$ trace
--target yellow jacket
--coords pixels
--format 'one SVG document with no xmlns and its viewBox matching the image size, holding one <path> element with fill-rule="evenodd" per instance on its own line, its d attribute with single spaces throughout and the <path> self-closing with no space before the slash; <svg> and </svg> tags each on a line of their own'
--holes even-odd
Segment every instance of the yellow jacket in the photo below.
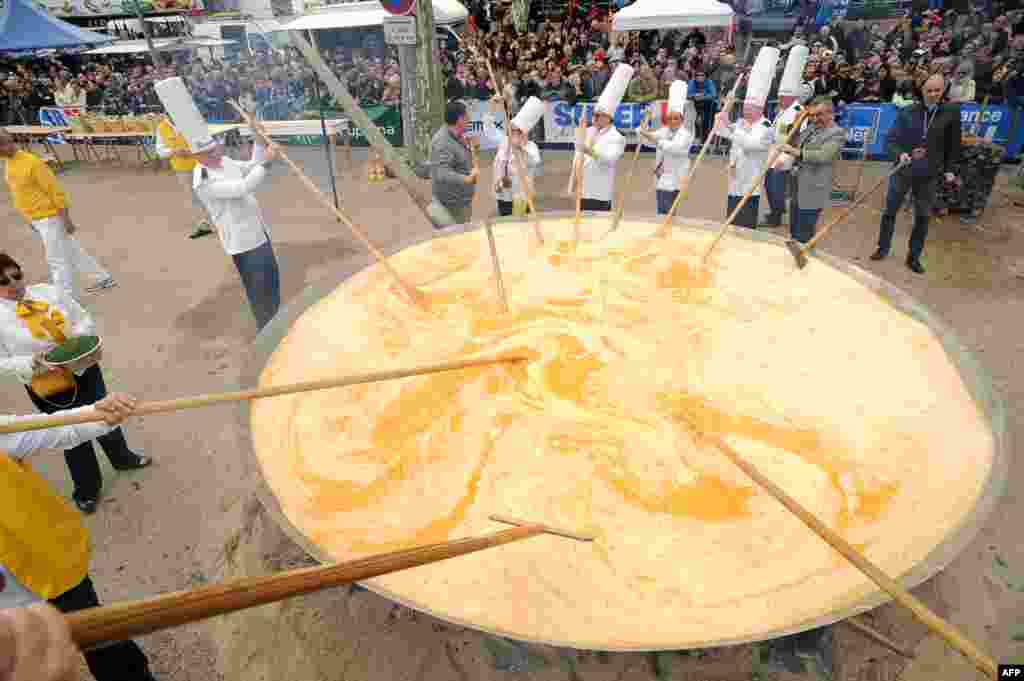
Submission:
<svg viewBox="0 0 1024 681">
<path fill-rule="evenodd" d="M 50 484 L 40 476 L 26 463 L 19 462 L 4 452 L 0 452 L 0 560 L 21 584 L 44 599 L 54 598 L 77 586 L 87 575 L 91 552 L 89 535 L 81 520 L 80 513 L 53 491 Z"/>
<path fill-rule="evenodd" d="M 15 208 L 30 222 L 56 216 L 60 210 L 67 208 L 67 196 L 53 172 L 42 159 L 26 151 L 17 151 L 13 157 L 7 160 L 5 178 L 11 192 Z"/>
<path fill-rule="evenodd" d="M 174 171 L 179 172 L 192 172 L 197 163 L 193 157 L 172 157 L 171 153 L 178 150 L 191 151 L 188 143 L 171 124 L 165 117 L 158 125 L 157 144 L 157 153 L 164 158 L 168 158 Z"/>
</svg>

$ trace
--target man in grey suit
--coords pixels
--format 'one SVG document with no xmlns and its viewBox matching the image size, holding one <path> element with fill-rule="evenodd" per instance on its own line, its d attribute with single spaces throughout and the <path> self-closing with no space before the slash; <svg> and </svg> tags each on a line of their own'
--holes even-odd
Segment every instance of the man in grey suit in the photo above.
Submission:
<svg viewBox="0 0 1024 681">
<path fill-rule="evenodd" d="M 833 103 L 829 98 L 822 98 L 811 102 L 810 124 L 798 134 L 796 146 L 781 145 L 782 151 L 794 157 L 795 165 L 791 174 L 793 185 L 790 219 L 791 239 L 804 243 L 813 238 L 818 220 L 831 195 L 834 162 L 838 159 L 846 136 L 846 131 L 835 124 Z"/>
<path fill-rule="evenodd" d="M 474 162 L 471 146 L 474 142 L 465 136 L 467 120 L 467 108 L 462 102 L 455 100 L 448 104 L 446 110 L 446 124 L 432 137 L 430 151 L 430 172 L 433 200 L 429 208 L 436 229 L 455 224 L 465 224 L 471 222 L 472 204 L 479 175 L 479 169 Z"/>
</svg>

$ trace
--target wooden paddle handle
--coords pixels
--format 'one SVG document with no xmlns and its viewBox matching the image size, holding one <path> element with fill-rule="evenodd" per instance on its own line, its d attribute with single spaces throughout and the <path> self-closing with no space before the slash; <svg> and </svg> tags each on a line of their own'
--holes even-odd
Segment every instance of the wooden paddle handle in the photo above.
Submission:
<svg viewBox="0 0 1024 681">
<path fill-rule="evenodd" d="M 831 229 L 844 220 L 861 204 L 871 195 L 883 186 L 896 173 L 902 170 L 906 164 L 898 164 L 895 168 L 887 174 L 880 178 L 876 184 L 871 187 L 865 192 L 856 197 L 847 208 L 834 218 L 801 248 L 805 253 L 810 251 L 818 241 L 826 235 Z"/>
<path fill-rule="evenodd" d="M 82 610 L 65 616 L 74 642 L 83 650 L 108 642 L 120 641 L 228 613 L 436 562 L 498 546 L 545 533 L 544 526 L 532 524 L 498 531 L 489 534 L 378 555 L 328 566 L 295 569 L 273 575 L 241 578 L 188 591 L 173 592 L 147 599 Z"/>
<path fill-rule="evenodd" d="M 616 230 L 623 216 L 626 196 L 630 191 L 635 174 L 643 144 L 643 137 L 638 133 L 638 138 L 632 161 L 631 168 L 618 198 L 618 204 L 612 218 L 611 227 L 609 233 Z M 653 115 L 653 107 L 646 111 L 639 125 L 639 130 L 643 130 L 645 123 L 649 122 Z"/>
<path fill-rule="evenodd" d="M 754 466 L 741 457 L 738 453 L 720 438 L 705 436 L 712 443 L 749 477 L 772 496 L 809 528 L 900 604 L 909 610 L 920 621 L 971 660 L 979 670 L 992 679 L 997 679 L 997 666 L 994 660 L 950 624 L 934 613 L 922 602 L 904 589 L 861 554 L 858 550 L 806 509 Z"/>
<path fill-rule="evenodd" d="M 232 107 L 239 113 L 254 132 L 260 132 L 266 142 L 285 162 L 322 205 L 330 211 L 345 224 L 356 238 L 363 243 L 376 260 L 392 277 L 412 302 L 423 309 L 427 309 L 422 293 L 405 281 L 389 263 L 386 256 L 376 247 L 365 233 L 319 189 L 316 185 L 304 172 L 270 136 L 262 134 L 262 127 L 257 125 L 250 115 L 239 106 L 235 101 L 228 100 Z"/>
<path fill-rule="evenodd" d="M 327 379 L 238 391 L 209 394 L 176 399 L 141 403 L 133 412 L 132 416 L 140 416 L 171 412 L 229 402 L 237 402 L 380 381 L 396 379 L 435 372 L 455 370 L 510 361 L 525 361 L 527 357 L 515 355 L 455 361 L 403 369 L 378 371 Z M 62 426 L 103 421 L 103 417 L 97 411 L 92 413 L 56 415 L 0 424 L 0 433 L 24 432 Z"/>
</svg>

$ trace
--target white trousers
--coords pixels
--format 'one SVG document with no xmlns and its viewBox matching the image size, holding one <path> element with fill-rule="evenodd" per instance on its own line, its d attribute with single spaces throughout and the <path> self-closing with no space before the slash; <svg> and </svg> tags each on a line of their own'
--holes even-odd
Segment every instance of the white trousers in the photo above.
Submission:
<svg viewBox="0 0 1024 681">
<path fill-rule="evenodd" d="M 41 236 L 53 284 L 66 295 L 78 300 L 77 277 L 82 272 L 93 275 L 98 282 L 111 276 L 94 258 L 85 251 L 75 237 L 66 233 L 62 218 L 55 216 L 33 222 L 32 227 Z"/>
</svg>

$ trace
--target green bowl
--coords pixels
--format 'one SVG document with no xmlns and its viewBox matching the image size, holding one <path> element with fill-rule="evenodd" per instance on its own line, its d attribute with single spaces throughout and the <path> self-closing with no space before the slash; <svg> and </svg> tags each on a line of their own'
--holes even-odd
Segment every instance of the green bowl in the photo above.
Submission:
<svg viewBox="0 0 1024 681">
<path fill-rule="evenodd" d="M 81 336 L 69 339 L 46 354 L 44 358 L 47 363 L 53 366 L 60 366 L 76 362 L 97 351 L 101 345 L 101 339 L 97 336 Z"/>
</svg>

